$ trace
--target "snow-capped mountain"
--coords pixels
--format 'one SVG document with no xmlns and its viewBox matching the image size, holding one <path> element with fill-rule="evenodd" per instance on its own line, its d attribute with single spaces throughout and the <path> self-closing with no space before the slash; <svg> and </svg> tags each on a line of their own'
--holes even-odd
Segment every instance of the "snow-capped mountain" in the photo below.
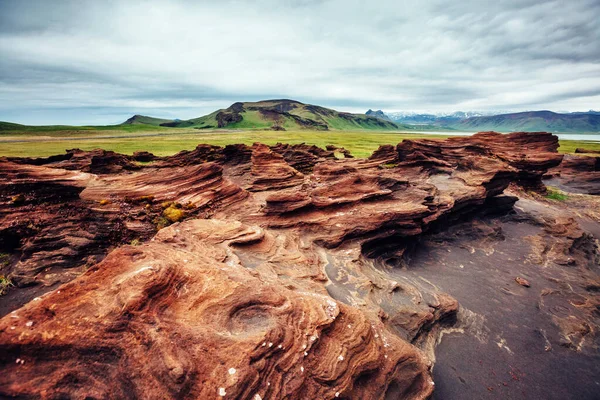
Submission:
<svg viewBox="0 0 600 400">
<path fill-rule="evenodd" d="M 423 113 L 408 111 L 400 111 L 398 112 L 389 112 L 385 113 L 389 119 L 395 122 L 409 124 L 432 124 L 436 125 L 450 123 L 473 117 L 492 115 L 498 114 L 494 112 L 466 111 L 432 113 Z"/>
</svg>

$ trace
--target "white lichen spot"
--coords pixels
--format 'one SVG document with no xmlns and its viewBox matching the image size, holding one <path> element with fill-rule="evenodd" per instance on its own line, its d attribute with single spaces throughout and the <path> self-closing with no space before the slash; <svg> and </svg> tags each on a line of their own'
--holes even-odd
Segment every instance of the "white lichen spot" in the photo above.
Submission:
<svg viewBox="0 0 600 400">
<path fill-rule="evenodd" d="M 304 355 L 305 357 L 308 356 L 308 352 L 304 352 Z"/>
<path fill-rule="evenodd" d="M 279 347 L 277 348 L 282 349 L 283 346 L 281 344 L 277 346 Z"/>
<path fill-rule="evenodd" d="M 336 398 L 339 397 L 340 393 L 338 392 L 336 392 L 335 395 Z"/>
<path fill-rule="evenodd" d="M 226 391 L 225 388 L 221 387 L 218 392 L 219 396 L 224 397 L 226 395 Z"/>
<path fill-rule="evenodd" d="M 263 342 L 262 345 L 262 347 L 265 347 L 266 346 L 266 342 Z"/>
<path fill-rule="evenodd" d="M 234 375 L 236 373 L 236 369 L 234 368 L 229 368 L 228 372 L 230 375 Z"/>
<path fill-rule="evenodd" d="M 184 259 L 183 262 L 186 263 L 189 261 L 186 259 Z"/>
<path fill-rule="evenodd" d="M 301 372 L 304 372 L 304 368 L 302 365 L 300 368 Z"/>
<path fill-rule="evenodd" d="M 375 338 L 379 338 L 379 335 L 377 334 L 374 335 Z"/>
<path fill-rule="evenodd" d="M 255 397 L 254 395 L 253 400 L 262 400 L 261 396 L 259 394 L 255 394 Z"/>
<path fill-rule="evenodd" d="M 33 325 L 33 321 L 29 320 L 31 321 L 29 321 L 25 324 L 27 327 L 31 327 Z"/>
<path fill-rule="evenodd" d="M 141 268 L 134 272 L 134 276 L 136 274 L 138 274 L 144 271 L 148 270 L 152 270 L 152 266 L 145 266 Z"/>
<path fill-rule="evenodd" d="M 270 386 L 270 382 L 267 382 L 267 386 Z"/>
<path fill-rule="evenodd" d="M 270 341 L 268 344 L 268 347 L 272 347 L 273 345 L 272 341 L 271 343 Z"/>
<path fill-rule="evenodd" d="M 17 364 L 19 364 L 21 360 L 19 359 L 21 358 L 17 358 L 15 362 Z"/>
<path fill-rule="evenodd" d="M 326 312 L 329 318 L 335 318 L 335 317 L 337 313 L 337 304 L 335 301 L 331 300 L 327 300 Z"/>
<path fill-rule="evenodd" d="M 38 301 L 42 299 L 39 297 L 37 297 L 32 300 L 37 301 Z"/>
<path fill-rule="evenodd" d="M 310 340 L 313 341 L 313 342 L 317 340 L 317 336 L 313 335 L 314 336 L 311 336 Z"/>
<path fill-rule="evenodd" d="M 307 348 L 307 346 L 305 343 L 302 347 L 303 350 Z"/>
<path fill-rule="evenodd" d="M 343 361 L 344 359 L 343 355 L 339 355 L 338 358 L 339 361 Z"/>
<path fill-rule="evenodd" d="M 10 329 L 13 330 L 16 328 L 13 326 L 11 326 Z"/>
<path fill-rule="evenodd" d="M 384 358 L 387 359 L 388 357 L 388 355 L 384 355 Z"/>
</svg>

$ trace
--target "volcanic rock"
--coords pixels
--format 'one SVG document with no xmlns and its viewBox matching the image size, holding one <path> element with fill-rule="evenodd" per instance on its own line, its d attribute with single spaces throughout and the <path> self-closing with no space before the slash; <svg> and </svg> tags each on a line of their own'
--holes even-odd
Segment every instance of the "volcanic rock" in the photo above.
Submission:
<svg viewBox="0 0 600 400">
<path fill-rule="evenodd" d="M 0 364 L 4 373 L 0 376 L 0 392 L 6 396 L 37 396 L 84 395 L 99 398 L 132 397 L 157 398 L 257 398 L 333 398 L 338 397 L 381 398 L 387 390 L 405 399 L 424 399 L 433 391 L 428 362 L 419 350 L 384 330 L 381 324 L 374 324 L 359 310 L 333 300 L 324 293 L 305 293 L 284 288 L 276 281 L 243 267 L 231 252 L 231 246 L 253 239 L 255 230 L 235 222 L 212 220 L 194 220 L 162 230 L 150 244 L 118 249 L 76 281 L 22 308 L 0 322 Z M 24 364 L 14 362 L 15 357 L 24 360 Z"/>
<path fill-rule="evenodd" d="M 168 157 L 156 157 L 150 165 L 137 165 L 134 157 L 109 153 L 73 151 L 57 158 L 0 160 L 0 245 L 8 257 L 0 272 L 16 283 L 0 301 L 0 347 L 0 397 L 189 398 L 361 398 L 427 399 L 433 392 L 433 378 L 442 381 L 439 394 L 446 399 L 458 387 L 464 397 L 484 398 L 495 374 L 486 371 L 504 368 L 504 362 L 526 368 L 511 352 L 532 357 L 538 343 L 547 356 L 513 388 L 501 385 L 504 397 L 544 398 L 564 387 L 543 369 L 558 366 L 574 385 L 570 390 L 582 399 L 591 392 L 600 330 L 597 268 L 600 258 L 596 237 L 600 234 L 600 203 L 592 196 L 584 197 L 586 212 L 552 204 L 529 190 L 544 191 L 542 177 L 561 163 L 556 137 L 545 133 L 487 134 L 442 140 L 410 140 L 380 147 L 369 159 L 335 158 L 340 149 L 303 145 L 203 146 Z M 454 363 L 463 363 L 458 373 L 479 385 L 448 382 Z M 21 297 L 24 285 L 38 285 L 69 282 Z M 456 351 L 448 350 L 446 333 L 470 343 Z M 590 160 L 571 162 L 566 156 L 563 170 L 589 168 Z M 533 284 L 528 291 L 510 283 L 517 277 Z M 177 218 L 167 219 L 168 210 L 177 211 Z M 115 167 L 102 160 L 115 160 Z"/>
<path fill-rule="evenodd" d="M 571 193 L 581 193 L 595 195 L 600 195 L 600 157 L 566 155 L 560 165 L 549 170 L 545 177 L 548 178 L 546 184 L 557 187 Z"/>
</svg>

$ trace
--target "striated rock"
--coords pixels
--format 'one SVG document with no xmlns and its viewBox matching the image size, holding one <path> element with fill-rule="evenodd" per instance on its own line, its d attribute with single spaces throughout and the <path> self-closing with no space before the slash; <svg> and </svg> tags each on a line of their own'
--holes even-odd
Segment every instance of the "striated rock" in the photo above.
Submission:
<svg viewBox="0 0 600 400">
<path fill-rule="evenodd" d="M 0 273 L 10 276 L 15 284 L 21 286 L 42 283 L 46 285 L 71 279 L 81 273 L 82 269 L 102 259 L 111 246 L 127 243 L 135 239 L 147 240 L 156 232 L 157 218 L 163 214 L 160 202 L 175 202 L 186 205 L 189 213 L 207 212 L 217 207 L 228 205 L 244 199 L 248 195 L 240 187 L 224 179 L 220 165 L 210 163 L 196 166 L 154 170 L 101 177 L 90 174 L 55 168 L 21 165 L 10 162 L 0 162 L 0 248 L 4 252 L 17 254 L 18 262 Z M 19 195 L 23 200 L 17 203 L 6 200 Z"/>
<path fill-rule="evenodd" d="M 271 150 L 274 152 L 282 155 L 284 159 L 290 166 L 303 173 L 310 173 L 316 164 L 325 160 L 326 159 L 335 159 L 334 151 L 325 150 L 313 145 L 300 144 L 292 145 L 278 143 L 275 146 L 271 146 Z"/>
<path fill-rule="evenodd" d="M 282 156 L 272 151 L 268 146 L 258 143 L 253 146 L 252 155 L 252 166 L 251 173 L 253 177 L 251 184 L 248 190 L 254 191 L 275 190 L 298 185 L 302 183 L 304 179 L 304 175 L 289 165 Z"/>
<path fill-rule="evenodd" d="M 556 152 L 559 146 L 557 137 L 549 133 L 531 133 L 519 132 L 508 134 L 502 134 L 494 132 L 481 132 L 469 137 L 453 137 L 441 142 L 426 140 L 406 140 L 397 146 L 400 161 L 421 160 L 426 161 L 441 168 L 445 166 L 458 167 L 465 157 L 474 157 L 479 156 L 488 157 L 493 156 L 515 168 L 517 176 L 516 182 L 524 188 L 539 191 L 546 191 L 541 179 L 547 170 L 560 164 L 563 156 Z"/>
<path fill-rule="evenodd" d="M 52 167 L 73 170 L 78 170 L 98 174 L 111 174 L 120 172 L 124 170 L 136 170 L 140 168 L 129 156 L 116 153 L 112 151 L 107 151 L 100 149 L 89 151 L 84 151 L 77 149 L 66 151 L 72 153 L 72 156 L 66 160 L 56 163 L 52 163 Z"/>
<path fill-rule="evenodd" d="M 116 199 L 127 200 L 143 199 L 150 197 L 158 202 L 171 201 L 183 204 L 190 203 L 195 209 L 209 207 L 215 204 L 227 205 L 245 198 L 246 194 L 240 187 L 223 178 L 222 167 L 214 163 L 205 163 L 186 167 L 177 167 L 166 169 L 147 169 L 141 172 L 129 174 L 98 178 L 91 180 L 81 195 L 81 199 L 88 200 Z"/>
<path fill-rule="evenodd" d="M 594 195 L 600 195 L 600 157 L 566 155 L 560 165 L 549 170 L 545 176 L 547 179 L 545 183 L 551 186 L 556 186 L 568 192 L 589 194 Z"/>
<path fill-rule="evenodd" d="M 600 154 L 600 150 L 594 150 L 583 148 L 576 148 L 575 151 L 575 153 L 580 154 Z"/>
<path fill-rule="evenodd" d="M 433 389 L 428 362 L 420 351 L 386 331 L 380 324 L 374 325 L 358 310 L 335 301 L 324 294 L 304 293 L 287 289 L 273 281 L 239 265 L 228 246 L 252 239 L 252 230 L 238 223 L 213 220 L 194 220 L 162 230 L 152 243 L 135 248 L 123 246 L 75 281 L 21 309 L 0 321 L 0 393 L 4 396 L 92 396 L 98 398 L 126 397 L 163 398 L 293 398 L 383 398 L 385 393 L 406 399 L 426 399 Z"/>
<path fill-rule="evenodd" d="M 21 165 L 9 162 L 0 162 L 0 248 L 3 253 L 15 254 L 17 262 L 7 271 L 5 265 L 1 274 L 9 275 L 14 284 L 23 286 L 41 282 L 48 285 L 58 282 L 69 280 L 82 272 L 80 268 L 89 263 L 93 264 L 104 256 L 109 247 L 127 238 L 131 234 L 118 216 L 107 215 L 92 209 L 83 204 L 78 196 L 93 177 L 89 174 L 58 169 Z M 20 197 L 24 201 L 7 203 L 6 199 L 12 197 Z M 69 269 L 65 278 L 56 272 Z"/>
<path fill-rule="evenodd" d="M 218 146 L 204 144 L 200 144 L 194 150 L 190 151 L 184 150 L 172 156 L 166 157 L 161 160 L 162 162 L 152 165 L 157 167 L 164 166 L 170 167 L 175 166 L 183 166 L 199 164 L 206 162 L 223 161 L 224 159 L 223 149 Z"/>
<path fill-rule="evenodd" d="M 131 156 L 93 154 L 117 161 L 115 169 L 96 163 L 98 173 L 88 172 L 92 160 L 74 151 L 56 158 L 0 160 L 0 246 L 9 255 L 0 271 L 18 284 L 0 299 L 0 314 L 14 311 L 0 320 L 0 397 L 191 398 L 427 399 L 433 392 L 432 364 L 441 374 L 440 398 L 457 398 L 449 391 L 457 386 L 446 378 L 460 373 L 469 384 L 458 383 L 463 397 L 485 398 L 489 386 L 504 389 L 504 397 L 547 398 L 546 387 L 564 397 L 559 381 L 549 380 L 546 367 L 558 368 L 577 384 L 573 394 L 584 399 L 594 372 L 594 351 L 599 344 L 597 267 L 600 257 L 595 235 L 600 235 L 600 206 L 592 196 L 585 197 L 585 212 L 555 205 L 528 190 L 544 191 L 540 179 L 561 162 L 556 137 L 545 133 L 485 134 L 443 140 L 407 140 L 395 146 L 382 146 L 368 159 L 336 158 L 344 149 L 304 145 L 202 146 L 172 156 L 154 158 L 151 165 L 137 165 Z M 513 388 L 491 381 L 506 363 L 521 366 L 540 350 L 549 356 L 539 361 L 541 367 L 521 377 L 528 384 Z M 17 309 L 35 295 L 18 297 L 23 285 L 71 281 Z M 437 354 L 442 336 L 451 332 L 469 345 Z M 565 157 L 563 168 L 582 171 L 592 165 Z M 516 278 L 532 286 L 526 292 L 511 282 Z"/>
<path fill-rule="evenodd" d="M 150 162 L 156 160 L 158 157 L 151 153 L 146 151 L 137 151 L 133 153 L 132 159 L 136 161 L 143 162 Z"/>
</svg>

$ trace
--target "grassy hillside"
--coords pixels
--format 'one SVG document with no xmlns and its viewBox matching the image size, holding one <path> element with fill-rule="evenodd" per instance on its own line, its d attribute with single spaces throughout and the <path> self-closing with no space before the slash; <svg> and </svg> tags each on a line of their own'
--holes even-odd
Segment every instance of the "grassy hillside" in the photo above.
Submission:
<svg viewBox="0 0 600 400">
<path fill-rule="evenodd" d="M 452 123 L 446 126 L 454 129 L 468 131 L 487 131 L 492 130 L 501 132 L 524 131 L 544 131 L 565 133 L 586 132 L 600 132 L 600 115 L 594 114 L 561 114 L 548 111 L 534 111 L 532 112 L 525 112 L 492 116 L 472 117 L 458 122 Z"/>
<path fill-rule="evenodd" d="M 128 125 L 139 124 L 144 125 L 159 126 L 162 124 L 166 124 L 174 121 L 172 120 L 157 118 L 146 116 L 138 115 L 134 115 L 134 116 L 125 121 L 122 125 Z"/>
<path fill-rule="evenodd" d="M 70 136 L 111 135 L 117 135 L 134 134 L 148 132 L 171 132 L 175 133 L 181 131 L 176 129 L 159 126 L 140 123 L 100 126 L 79 126 L 59 125 L 37 126 L 22 125 L 0 121 L 0 136 L 18 136 L 27 135 L 50 136 Z"/>
<path fill-rule="evenodd" d="M 182 127 L 192 127 L 200 129 L 226 128 L 231 129 L 268 129 L 283 130 L 300 129 L 323 130 L 398 130 L 400 126 L 392 122 L 361 114 L 345 113 L 322 107 L 302 103 L 297 101 L 285 100 L 270 100 L 255 102 L 235 103 L 226 109 L 221 109 L 202 117 L 185 121 L 162 124 L 163 126 Z"/>
<path fill-rule="evenodd" d="M 52 135 L 54 131 L 63 131 L 73 135 L 91 131 L 103 131 L 112 130 L 125 133 L 132 133 L 151 130 L 171 130 L 175 128 L 185 129 L 189 128 L 205 130 L 217 129 L 270 130 L 280 131 L 305 129 L 315 131 L 343 130 L 345 131 L 354 130 L 399 131 L 445 130 L 437 126 L 416 126 L 395 123 L 391 121 L 372 116 L 342 112 L 327 108 L 284 99 L 285 100 L 270 100 L 255 102 L 235 103 L 225 109 L 221 109 L 204 116 L 187 120 L 171 120 L 139 115 L 135 115 L 119 125 L 99 126 L 28 126 L 4 122 L 0 122 L 0 133 L 4 135 L 20 135 L 34 132 L 40 135 L 44 133 Z"/>
</svg>

